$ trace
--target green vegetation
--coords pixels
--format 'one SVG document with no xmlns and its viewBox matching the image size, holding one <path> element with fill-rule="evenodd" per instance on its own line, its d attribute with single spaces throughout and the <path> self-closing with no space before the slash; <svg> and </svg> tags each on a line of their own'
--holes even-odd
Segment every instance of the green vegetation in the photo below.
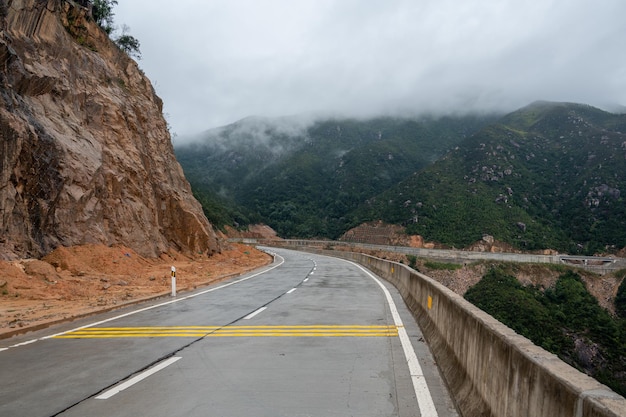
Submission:
<svg viewBox="0 0 626 417">
<path fill-rule="evenodd" d="M 482 117 L 460 117 L 436 119 L 407 119 L 381 118 L 363 121 L 347 119 L 336 119 L 321 121 L 304 126 L 291 119 L 275 120 L 251 118 L 223 128 L 208 132 L 202 140 L 192 144 L 176 147 L 176 155 L 194 189 L 208 194 L 219 195 L 254 213 L 284 237 L 315 237 L 336 238 L 362 220 L 350 214 L 370 198 L 393 186 L 417 170 L 426 167 L 452 147 L 493 119 Z"/>
<path fill-rule="evenodd" d="M 417 263 L 417 257 L 414 255 L 407 254 L 406 257 L 408 261 L 408 266 L 413 269 L 416 269 Z"/>
<path fill-rule="evenodd" d="M 464 247 L 478 240 L 485 234 L 524 250 L 534 250 L 550 248 L 570 253 L 593 254 L 626 247 L 626 206 L 623 195 L 626 190 L 626 160 L 624 153 L 626 115 L 615 115 L 582 105 L 550 103 L 538 103 L 510 114 L 465 140 L 446 156 L 360 207 L 354 215 L 361 220 L 381 219 L 390 223 L 407 225 L 407 233 L 422 235 L 425 239 L 456 247 Z"/>
<path fill-rule="evenodd" d="M 588 292 L 580 277 L 575 273 L 569 271 L 561 275 L 554 287 L 547 289 L 543 292 L 533 286 L 523 287 L 514 276 L 507 273 L 502 269 L 494 268 L 483 277 L 481 281 L 466 292 L 465 298 L 497 319 L 531 340 L 536 344 L 556 354 L 570 364 L 586 372 L 622 395 L 626 394 L 626 321 L 614 318 L 598 304 L 597 300 Z"/>
<path fill-rule="evenodd" d="M 447 263 L 432 261 L 425 261 L 424 263 L 424 267 L 435 270 L 455 270 L 460 269 L 464 266 L 463 265 L 455 263 Z"/>
<path fill-rule="evenodd" d="M 110 35 L 114 30 L 114 18 L 113 7 L 118 4 L 118 0 L 94 0 L 92 4 L 92 16 L 94 20 L 106 33 Z"/>
<path fill-rule="evenodd" d="M 555 324 L 546 305 L 542 302 L 543 296 L 538 289 L 530 287 L 523 287 L 515 277 L 499 269 L 493 269 L 483 277 L 479 283 L 469 289 L 465 295 L 466 299 L 491 315 L 498 320 L 506 324 L 517 332 L 529 338 L 536 344 L 552 352 L 564 349 L 568 344 L 559 327 L 558 323 Z"/>
<path fill-rule="evenodd" d="M 246 225 L 261 221 L 252 214 L 242 212 L 240 208 L 230 201 L 215 195 L 209 194 L 197 190 L 193 192 L 195 197 L 202 206 L 204 214 L 213 226 L 225 233 L 225 226 L 230 226 L 237 229 Z"/>
<path fill-rule="evenodd" d="M 92 17 L 97 24 L 110 36 L 112 36 L 116 30 L 114 22 L 114 14 L 113 10 L 114 6 L 118 4 L 118 0 L 94 0 L 92 4 Z M 136 38 L 130 35 L 128 26 L 123 25 L 122 34 L 114 39 L 113 40 L 119 48 L 129 55 L 139 59 L 141 58 L 140 43 Z"/>
<path fill-rule="evenodd" d="M 115 42 L 125 53 L 138 59 L 141 59 L 140 44 L 139 40 L 132 36 L 128 34 L 129 27 L 123 24 L 122 34 L 115 39 Z"/>
<path fill-rule="evenodd" d="M 626 246 L 626 147 L 626 115 L 614 115 L 586 105 L 538 102 L 503 117 L 460 117 L 408 119 L 382 118 L 367 120 L 331 119 L 305 125 L 289 118 L 271 120 L 252 118 L 208 132 L 194 143 L 176 147 L 176 154 L 195 192 L 228 202 L 232 215 L 218 217 L 224 221 L 240 216 L 257 219 L 271 226 L 281 237 L 322 238 L 336 239 L 351 228 L 365 222 L 381 220 L 406 227 L 407 232 L 450 247 L 463 248 L 489 235 L 516 248 L 528 251 L 551 249 L 573 254 L 590 254 L 613 252 Z"/>
</svg>

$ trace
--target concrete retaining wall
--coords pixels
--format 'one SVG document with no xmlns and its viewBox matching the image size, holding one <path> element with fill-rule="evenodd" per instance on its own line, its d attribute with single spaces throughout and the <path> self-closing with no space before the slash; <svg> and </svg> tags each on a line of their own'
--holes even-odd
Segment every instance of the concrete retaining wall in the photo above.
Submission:
<svg viewBox="0 0 626 417">
<path fill-rule="evenodd" d="M 434 280 L 403 265 L 358 253 L 306 249 L 299 247 L 298 249 L 352 260 L 366 267 L 396 286 L 421 327 L 440 369 L 463 416 L 469 417 L 626 417 L 626 400 L 592 378 L 571 367 L 552 354 L 537 346 Z"/>
</svg>

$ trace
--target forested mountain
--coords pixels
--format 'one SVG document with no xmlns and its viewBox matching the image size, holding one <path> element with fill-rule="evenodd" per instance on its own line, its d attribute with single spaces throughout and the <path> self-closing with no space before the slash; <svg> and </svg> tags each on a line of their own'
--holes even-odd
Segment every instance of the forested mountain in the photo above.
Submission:
<svg viewBox="0 0 626 417">
<path fill-rule="evenodd" d="M 626 206 L 623 201 L 626 184 L 626 115 L 613 114 L 582 104 L 537 102 L 504 116 L 406 119 L 384 118 L 365 120 L 334 119 L 307 123 L 296 118 L 272 119 L 250 118 L 224 128 L 208 131 L 193 143 L 176 148 L 176 154 L 197 196 L 205 207 L 209 219 L 220 225 L 262 221 L 271 226 L 283 237 L 317 237 L 336 238 L 349 229 L 366 221 L 380 220 L 405 226 L 409 234 L 419 234 L 427 240 L 454 247 L 465 247 L 487 235 L 523 250 L 554 249 L 571 253 L 589 254 L 623 248 L 626 244 Z"/>
<path fill-rule="evenodd" d="M 269 224 L 283 237 L 328 237 L 335 238 L 360 220 L 349 215 L 358 206 L 436 160 L 457 144 L 496 118 L 492 116 L 456 117 L 411 119 L 383 118 L 362 121 L 349 119 L 331 119 L 309 122 L 296 117 L 277 119 L 249 118 L 228 126 L 206 132 L 187 145 L 176 147 L 176 154 L 197 197 L 205 206 L 209 219 L 219 225 L 260 221 Z"/>
<path fill-rule="evenodd" d="M 522 249 L 552 248 L 575 253 L 593 253 L 626 246 L 626 206 L 623 199 L 626 186 L 626 132 L 626 115 L 614 115 L 586 105 L 537 102 L 510 114 L 467 139 L 442 159 L 370 201 L 356 213 L 362 219 L 379 219 L 406 225 L 409 233 L 421 234 L 427 239 L 462 248 L 486 234 Z"/>
</svg>

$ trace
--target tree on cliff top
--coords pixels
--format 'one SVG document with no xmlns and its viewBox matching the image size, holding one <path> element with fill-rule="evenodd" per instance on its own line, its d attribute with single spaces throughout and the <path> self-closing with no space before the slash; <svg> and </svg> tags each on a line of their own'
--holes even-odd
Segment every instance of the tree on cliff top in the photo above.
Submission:
<svg viewBox="0 0 626 417">
<path fill-rule="evenodd" d="M 126 25 L 122 25 L 122 35 L 116 38 L 114 42 L 124 51 L 129 55 L 139 59 L 141 58 L 140 46 L 140 42 L 134 37 L 128 34 L 130 28 Z"/>
<path fill-rule="evenodd" d="M 92 6 L 92 16 L 94 20 L 106 33 L 110 35 L 114 30 L 114 24 L 113 26 L 114 19 L 113 6 L 118 4 L 117 0 L 94 0 Z"/>
<path fill-rule="evenodd" d="M 92 16 L 95 22 L 110 36 L 115 32 L 113 7 L 118 4 L 118 0 L 94 0 L 92 6 Z M 113 40 L 118 46 L 118 47 L 129 55 L 139 59 L 141 58 L 140 43 L 137 39 L 129 34 L 129 26 L 123 25 L 122 30 L 122 34 Z"/>
</svg>

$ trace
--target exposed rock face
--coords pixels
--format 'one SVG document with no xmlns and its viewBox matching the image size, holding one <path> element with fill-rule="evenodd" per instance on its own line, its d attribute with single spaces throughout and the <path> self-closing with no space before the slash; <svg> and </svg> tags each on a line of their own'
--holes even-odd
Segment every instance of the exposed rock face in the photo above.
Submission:
<svg viewBox="0 0 626 417">
<path fill-rule="evenodd" d="M 417 235 L 411 236 L 406 234 L 404 227 L 385 223 L 379 220 L 375 222 L 364 223 L 348 231 L 338 239 L 341 241 L 382 245 L 388 245 L 403 246 L 421 248 L 433 248 L 434 244 L 424 242 L 423 238 Z"/>
<path fill-rule="evenodd" d="M 249 225 L 246 230 L 237 230 L 231 227 L 226 226 L 226 233 L 229 238 L 240 238 L 263 239 L 276 240 L 280 239 L 275 232 L 271 227 L 264 224 L 257 224 L 255 225 Z"/>
<path fill-rule="evenodd" d="M 166 123 L 162 115 L 162 104 L 150 83 L 134 61 L 116 47 L 91 19 L 88 10 L 73 2 L 61 0 L 0 0 L 1 29 L 0 36 L 0 258 L 39 257 L 57 247 L 88 243 L 125 244 L 144 256 L 156 256 L 170 248 L 189 253 L 213 253 L 219 250 L 219 242 L 190 188 L 175 157 Z"/>
</svg>

